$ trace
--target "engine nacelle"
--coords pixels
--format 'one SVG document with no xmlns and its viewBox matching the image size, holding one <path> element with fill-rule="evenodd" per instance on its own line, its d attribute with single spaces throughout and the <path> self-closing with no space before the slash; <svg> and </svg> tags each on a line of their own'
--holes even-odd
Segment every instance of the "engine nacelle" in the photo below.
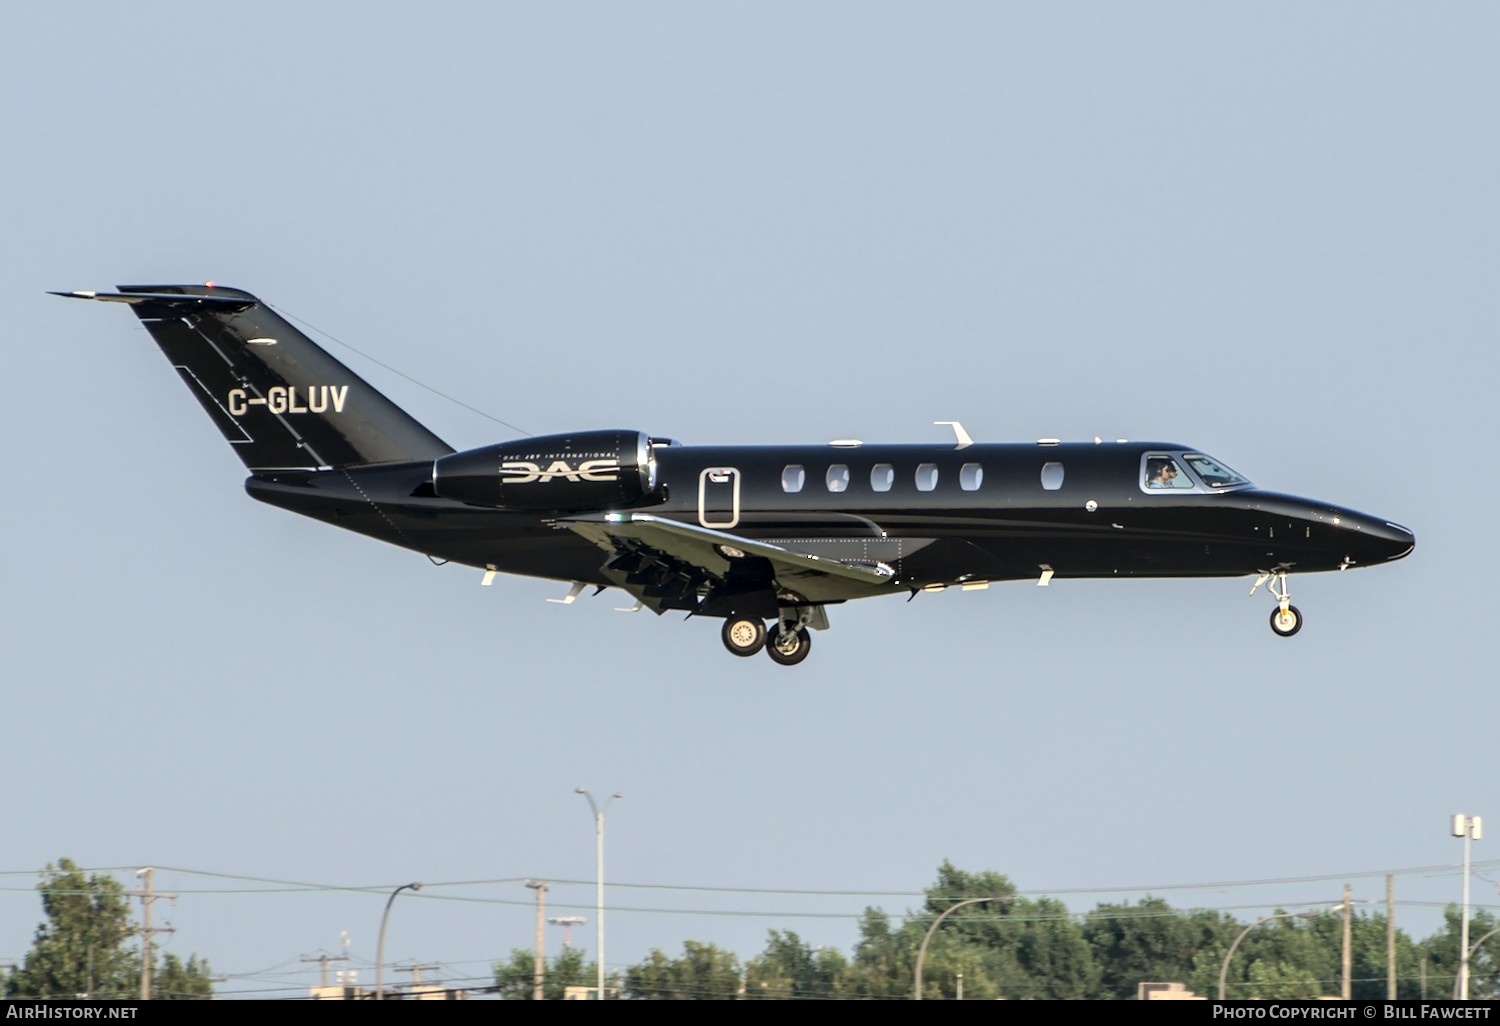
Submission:
<svg viewBox="0 0 1500 1026">
<path fill-rule="evenodd" d="M 433 488 L 438 496 L 476 505 L 531 511 L 589 511 L 633 505 L 656 491 L 656 466 L 649 437 L 644 433 L 620 430 L 600 430 L 516 440 L 443 456 L 434 461 Z"/>
</svg>

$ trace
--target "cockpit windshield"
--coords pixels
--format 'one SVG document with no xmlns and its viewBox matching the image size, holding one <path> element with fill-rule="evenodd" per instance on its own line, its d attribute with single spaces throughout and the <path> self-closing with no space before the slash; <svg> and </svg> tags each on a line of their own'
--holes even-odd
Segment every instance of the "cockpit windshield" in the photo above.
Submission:
<svg viewBox="0 0 1500 1026">
<path fill-rule="evenodd" d="M 1202 454 L 1186 454 L 1182 456 L 1205 485 L 1215 489 L 1251 484 L 1246 478 L 1214 459 Z"/>
</svg>

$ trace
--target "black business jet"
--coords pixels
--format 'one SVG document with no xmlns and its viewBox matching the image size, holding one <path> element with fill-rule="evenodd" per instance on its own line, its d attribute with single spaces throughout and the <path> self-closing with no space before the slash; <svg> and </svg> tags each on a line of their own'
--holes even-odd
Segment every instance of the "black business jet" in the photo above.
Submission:
<svg viewBox="0 0 1500 1026">
<path fill-rule="evenodd" d="M 55 295 L 129 304 L 250 472 L 245 488 L 255 499 L 484 573 L 483 584 L 503 572 L 570 582 L 569 603 L 587 587 L 623 589 L 643 608 L 723 619 L 722 642 L 736 656 L 764 651 L 783 666 L 801 662 L 810 651 L 810 631 L 828 628 L 827 606 L 865 597 L 984 587 L 997 581 L 1081 578 L 1256 576 L 1275 600 L 1270 626 L 1280 636 L 1296 635 L 1304 622 L 1288 593 L 1289 574 L 1376 566 L 1409 555 L 1414 533 L 1390 521 L 1320 501 L 1265 491 L 1202 451 L 1174 443 L 1113 441 L 980 444 L 953 422 L 953 443 L 885 446 L 843 440 L 816 446 L 689 446 L 636 431 L 599 430 L 517 439 L 458 453 L 254 296 L 219 286 L 153 285 Z"/>
</svg>

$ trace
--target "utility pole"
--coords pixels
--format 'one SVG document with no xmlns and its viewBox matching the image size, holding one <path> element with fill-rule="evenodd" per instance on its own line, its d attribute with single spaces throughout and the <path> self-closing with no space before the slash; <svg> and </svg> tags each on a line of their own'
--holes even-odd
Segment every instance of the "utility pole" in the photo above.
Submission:
<svg viewBox="0 0 1500 1026">
<path fill-rule="evenodd" d="M 1394 919 L 1395 914 L 1394 891 L 1394 874 L 1386 874 L 1387 921 L 1387 1000 L 1394 1001 L 1397 995 L 1396 970 L 1396 937 Z"/>
<path fill-rule="evenodd" d="M 548 885 L 545 881 L 527 880 L 526 887 L 536 890 L 536 920 L 535 929 L 536 933 L 534 967 L 534 985 L 533 1000 L 540 1001 L 544 998 L 545 963 L 543 950 L 544 946 L 545 900 Z"/>
<path fill-rule="evenodd" d="M 151 924 L 151 904 L 159 898 L 168 898 L 175 902 L 176 895 L 155 893 L 152 888 L 154 869 L 150 867 L 145 867 L 137 871 L 137 877 L 144 877 L 144 889 L 124 892 L 124 895 L 142 898 L 143 914 L 143 924 L 139 931 L 142 941 L 142 964 L 140 1000 L 149 1000 L 151 996 L 152 952 L 152 936 L 156 933 L 171 933 L 176 931 L 170 926 L 153 928 Z"/>
<path fill-rule="evenodd" d="M 319 956 L 299 956 L 299 961 L 305 963 L 317 962 L 321 963 L 321 978 L 320 982 L 322 987 L 328 987 L 328 963 L 332 961 L 348 962 L 348 955 L 338 956 L 331 956 L 322 951 Z"/>
<path fill-rule="evenodd" d="M 425 971 L 437 973 L 441 970 L 441 964 L 433 964 L 429 965 L 413 965 L 408 969 L 412 974 L 412 984 L 413 992 L 421 982 L 421 973 Z"/>
<path fill-rule="evenodd" d="M 1352 923 L 1353 919 L 1351 886 L 1347 882 L 1344 886 L 1343 905 L 1344 916 L 1343 927 L 1341 988 L 1341 998 L 1346 1001 L 1351 1000 L 1352 948 Z"/>
</svg>

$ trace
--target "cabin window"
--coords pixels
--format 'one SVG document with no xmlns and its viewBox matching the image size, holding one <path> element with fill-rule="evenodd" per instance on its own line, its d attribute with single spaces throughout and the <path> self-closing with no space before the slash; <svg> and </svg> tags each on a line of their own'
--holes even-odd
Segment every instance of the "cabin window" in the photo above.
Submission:
<svg viewBox="0 0 1500 1026">
<path fill-rule="evenodd" d="M 915 479 L 916 486 L 919 491 L 928 492 L 933 491 L 936 487 L 939 475 L 937 465 L 932 463 L 922 463 L 916 468 Z"/>
<path fill-rule="evenodd" d="M 1145 460 L 1143 472 L 1143 486 L 1149 490 L 1189 490 L 1194 488 L 1194 483 L 1171 456 L 1152 456 Z"/>
<path fill-rule="evenodd" d="M 783 470 L 781 481 L 784 492 L 791 493 L 799 492 L 802 488 L 805 480 L 804 468 L 799 465 L 788 465 Z"/>
<path fill-rule="evenodd" d="M 1046 490 L 1057 490 L 1061 488 L 1064 478 L 1064 465 L 1059 462 L 1048 462 L 1043 465 L 1040 475 L 1042 487 Z"/>
<path fill-rule="evenodd" d="M 983 479 L 983 467 L 978 463 L 965 463 L 961 469 L 959 477 L 961 488 L 966 491 L 978 491 Z"/>
<path fill-rule="evenodd" d="M 827 489 L 831 492 L 837 493 L 845 491 L 848 487 L 850 480 L 850 473 L 848 465 L 834 464 L 829 467 L 826 474 L 826 481 Z"/>
<path fill-rule="evenodd" d="M 893 465 L 888 463 L 879 463 L 872 467 L 870 475 L 870 484 L 873 491 L 878 492 L 887 492 L 891 490 L 895 477 Z"/>
</svg>

